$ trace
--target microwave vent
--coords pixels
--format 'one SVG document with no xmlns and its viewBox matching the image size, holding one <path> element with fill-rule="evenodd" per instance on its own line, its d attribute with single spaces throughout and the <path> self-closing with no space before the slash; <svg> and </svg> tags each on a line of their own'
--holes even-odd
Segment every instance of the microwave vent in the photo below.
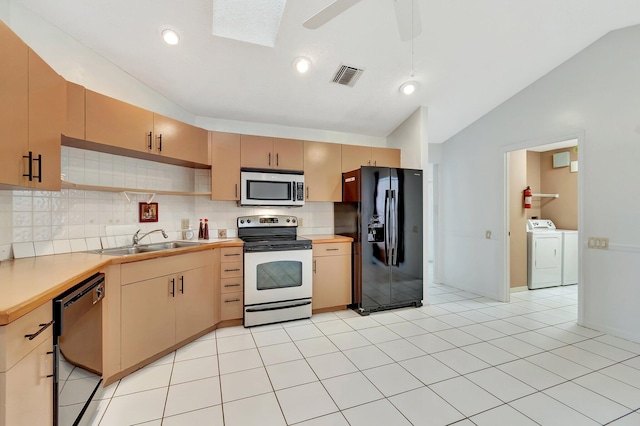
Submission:
<svg viewBox="0 0 640 426">
<path fill-rule="evenodd" d="M 333 77 L 332 82 L 335 83 L 352 87 L 354 86 L 357 80 L 363 72 L 365 70 L 354 67 L 341 64 L 338 68 L 336 72 Z"/>
</svg>

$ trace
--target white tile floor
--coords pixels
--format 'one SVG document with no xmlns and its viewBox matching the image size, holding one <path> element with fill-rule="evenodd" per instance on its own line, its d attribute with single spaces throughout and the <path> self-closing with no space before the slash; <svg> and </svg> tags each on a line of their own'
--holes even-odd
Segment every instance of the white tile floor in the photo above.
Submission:
<svg viewBox="0 0 640 426">
<path fill-rule="evenodd" d="M 431 305 L 418 308 L 389 311 L 361 317 L 351 311 L 315 315 L 309 320 L 251 328 L 236 327 L 217 330 L 109 387 L 93 425 L 225 425 L 229 426 L 274 425 L 449 425 L 467 426 L 534 425 L 640 425 L 640 345 L 576 325 L 577 286 L 513 293 L 511 303 L 501 303 L 445 286 L 433 285 L 429 288 Z"/>
</svg>

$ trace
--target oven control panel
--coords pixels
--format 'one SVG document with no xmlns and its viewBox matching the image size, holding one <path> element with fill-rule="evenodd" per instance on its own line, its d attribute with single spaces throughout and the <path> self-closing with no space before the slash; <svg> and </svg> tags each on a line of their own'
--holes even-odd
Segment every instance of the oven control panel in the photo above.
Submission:
<svg viewBox="0 0 640 426">
<path fill-rule="evenodd" d="M 296 216 L 276 215 L 253 215 L 251 216 L 241 216 L 237 218 L 237 224 L 238 228 L 253 228 L 276 227 L 298 227 L 298 220 Z"/>
</svg>

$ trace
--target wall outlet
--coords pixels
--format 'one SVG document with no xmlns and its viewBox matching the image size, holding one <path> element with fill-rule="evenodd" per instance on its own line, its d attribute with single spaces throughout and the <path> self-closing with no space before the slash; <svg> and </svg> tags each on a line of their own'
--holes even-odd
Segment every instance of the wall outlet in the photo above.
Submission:
<svg viewBox="0 0 640 426">
<path fill-rule="evenodd" d="M 608 238 L 600 237 L 589 237 L 588 240 L 588 248 L 597 249 L 602 249 L 607 250 L 609 247 L 609 240 Z"/>
<path fill-rule="evenodd" d="M 298 217 L 297 219 L 298 225 L 298 227 L 303 227 L 303 219 L 302 217 Z"/>
<path fill-rule="evenodd" d="M 218 232 L 218 238 L 225 238 L 227 237 L 227 233 L 226 229 L 219 229 Z"/>
</svg>

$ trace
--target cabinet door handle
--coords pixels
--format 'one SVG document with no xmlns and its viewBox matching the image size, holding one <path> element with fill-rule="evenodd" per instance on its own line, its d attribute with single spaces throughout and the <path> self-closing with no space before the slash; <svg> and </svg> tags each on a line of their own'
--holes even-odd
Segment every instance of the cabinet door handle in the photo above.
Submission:
<svg viewBox="0 0 640 426">
<path fill-rule="evenodd" d="M 159 151 L 162 152 L 162 135 L 161 133 L 158 137 L 159 141 Z"/>
<path fill-rule="evenodd" d="M 29 181 L 33 181 L 33 155 L 32 151 L 29 151 L 28 155 L 24 156 L 23 155 L 23 159 L 28 159 L 28 172 L 27 174 L 23 174 L 23 177 L 28 177 Z"/>
<path fill-rule="evenodd" d="M 175 297 L 175 279 L 172 278 L 170 281 L 171 283 L 171 291 L 170 293 L 172 297 Z"/>
<path fill-rule="evenodd" d="M 184 277 L 181 275 L 179 279 L 181 283 L 180 291 L 183 295 L 184 293 Z"/>
<path fill-rule="evenodd" d="M 337 251 L 340 249 L 336 248 L 330 248 L 326 249 L 326 251 Z"/>
<path fill-rule="evenodd" d="M 223 270 L 226 272 L 236 272 L 241 270 L 238 268 L 234 269 L 227 269 Z"/>
<path fill-rule="evenodd" d="M 241 285 L 239 284 L 225 284 L 224 287 L 238 287 Z"/>
<path fill-rule="evenodd" d="M 279 166 L 279 153 L 276 153 L 276 166 Z"/>
<path fill-rule="evenodd" d="M 49 351 L 45 353 L 48 355 L 53 355 L 53 363 L 52 374 L 45 376 L 48 378 L 52 378 L 56 376 L 57 365 L 55 353 L 54 351 Z"/>
<path fill-rule="evenodd" d="M 313 261 L 313 273 L 315 274 L 317 270 L 316 268 L 316 264 L 317 260 L 315 258 Z"/>
<path fill-rule="evenodd" d="M 235 298 L 237 299 L 232 299 L 226 300 L 223 302 L 228 303 L 239 302 L 241 300 L 239 299 Z"/>
<path fill-rule="evenodd" d="M 367 165 L 371 166 L 369 165 L 371 165 L 371 161 L 369 159 L 367 162 Z"/>
<path fill-rule="evenodd" d="M 269 153 L 268 156 L 268 165 L 271 166 L 271 153 Z"/>
<path fill-rule="evenodd" d="M 36 177 L 40 183 L 42 182 L 42 155 L 40 154 L 39 153 L 38 158 L 34 158 L 33 161 L 37 161 L 38 163 L 38 175 L 36 176 L 34 174 L 33 178 L 35 179 Z"/>
<path fill-rule="evenodd" d="M 231 254 L 227 254 L 223 255 L 226 257 L 237 256 L 241 255 L 238 253 L 232 253 Z"/>
<path fill-rule="evenodd" d="M 149 132 L 148 137 L 148 150 L 152 151 L 152 132 Z"/>
<path fill-rule="evenodd" d="M 238 185 L 236 182 L 235 187 L 235 196 L 237 199 L 238 195 Z"/>
<path fill-rule="evenodd" d="M 309 199 L 309 186 L 307 186 L 306 189 L 306 198 Z"/>
<path fill-rule="evenodd" d="M 32 340 L 34 339 L 43 332 L 55 322 L 53 320 L 48 323 L 43 323 L 38 325 L 41 327 L 37 332 L 30 334 L 25 334 L 24 337 L 31 341 Z"/>
<path fill-rule="evenodd" d="M 377 160 L 374 160 L 374 166 L 377 166 Z"/>
</svg>

